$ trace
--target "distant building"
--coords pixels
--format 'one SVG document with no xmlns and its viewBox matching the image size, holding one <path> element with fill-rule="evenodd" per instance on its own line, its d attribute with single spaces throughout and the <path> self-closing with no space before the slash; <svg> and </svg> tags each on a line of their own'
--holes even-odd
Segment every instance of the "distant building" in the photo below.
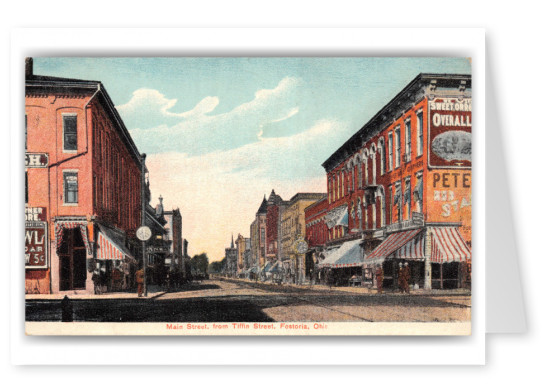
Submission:
<svg viewBox="0 0 551 391">
<path fill-rule="evenodd" d="M 171 271 L 183 272 L 183 253 L 182 230 L 182 217 L 179 209 L 174 209 L 170 211 L 164 211 L 163 215 L 167 223 L 165 224 L 166 236 L 166 241 L 170 246 L 170 251 L 167 255 L 165 262 L 170 268 Z"/>
<path fill-rule="evenodd" d="M 281 247 L 280 242 L 281 238 L 280 234 L 281 214 L 281 209 L 285 207 L 286 203 L 283 200 L 273 189 L 267 201 L 266 210 L 267 208 L 266 217 L 266 260 L 272 262 L 280 261 L 280 253 Z"/>
<path fill-rule="evenodd" d="M 305 208 L 316 202 L 326 195 L 323 193 L 297 193 L 286 203 L 281 215 L 281 260 L 286 264 L 285 269 L 295 282 L 302 283 L 308 275 L 305 265 L 305 255 L 297 253 L 296 245 L 297 241 L 306 239 L 305 215 Z"/>
<path fill-rule="evenodd" d="M 266 256 L 266 227 L 267 205 L 266 197 L 264 195 L 264 198 L 256 213 L 255 220 L 251 224 L 250 232 L 251 246 L 251 260 L 254 266 L 264 267 Z"/>
<path fill-rule="evenodd" d="M 306 241 L 308 242 L 309 249 L 305 257 L 305 264 L 307 277 L 312 277 L 312 273 L 315 272 L 316 266 L 320 262 L 320 257 L 323 252 L 325 245 L 329 239 L 329 235 L 326 220 L 328 205 L 326 194 L 323 198 L 305 208 Z"/>
<path fill-rule="evenodd" d="M 233 234 L 232 237 L 230 247 L 225 249 L 226 265 L 224 270 L 225 274 L 233 276 L 237 276 L 238 272 L 238 256 L 237 249 L 234 245 Z"/>
<path fill-rule="evenodd" d="M 243 237 L 243 235 L 239 234 L 238 235 L 238 236 L 235 243 L 236 243 L 237 253 L 237 272 L 238 274 L 245 270 L 246 268 L 244 257 L 246 249 L 247 249 L 247 241 L 249 244 L 249 249 L 250 247 L 250 239 L 248 238 Z"/>
</svg>

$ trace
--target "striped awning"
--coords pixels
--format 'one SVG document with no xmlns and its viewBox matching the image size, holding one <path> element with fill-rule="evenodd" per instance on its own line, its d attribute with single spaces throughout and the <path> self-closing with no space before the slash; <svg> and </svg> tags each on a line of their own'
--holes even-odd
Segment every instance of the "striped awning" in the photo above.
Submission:
<svg viewBox="0 0 551 391">
<path fill-rule="evenodd" d="M 362 266 L 364 254 L 363 248 L 361 246 L 362 239 L 352 240 L 354 241 L 345 242 L 338 251 L 338 257 L 332 266 L 338 268 L 355 267 Z"/>
<path fill-rule="evenodd" d="M 420 233 L 422 229 L 415 229 L 413 230 L 404 231 L 391 234 L 377 247 L 369 254 L 366 258 L 367 263 L 383 262 L 386 258 L 405 245 L 418 234 Z"/>
<path fill-rule="evenodd" d="M 92 249 L 91 244 L 88 239 L 87 228 L 87 221 L 55 221 L 55 228 L 56 248 L 59 252 L 63 239 L 63 233 L 64 229 L 73 229 L 78 228 L 81 234 L 83 241 L 85 244 L 88 254 L 92 254 Z"/>
<path fill-rule="evenodd" d="M 424 249 L 425 243 L 424 234 L 420 233 L 414 237 L 404 245 L 392 254 L 391 258 L 403 259 L 412 260 L 417 260 L 424 259 L 425 255 Z"/>
<path fill-rule="evenodd" d="M 130 252 L 116 236 L 110 228 L 98 224 L 99 228 L 97 243 L 96 259 L 101 260 L 115 260 L 134 259 Z"/>
<path fill-rule="evenodd" d="M 467 244 L 464 241 L 456 227 L 439 227 L 432 230 L 432 253 L 431 262 L 436 263 L 459 262 L 466 262 L 471 260 L 471 251 Z"/>
</svg>

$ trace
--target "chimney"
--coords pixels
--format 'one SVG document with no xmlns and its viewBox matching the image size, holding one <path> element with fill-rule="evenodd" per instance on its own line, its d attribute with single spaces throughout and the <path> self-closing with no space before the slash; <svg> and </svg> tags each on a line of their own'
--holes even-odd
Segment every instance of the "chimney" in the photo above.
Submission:
<svg viewBox="0 0 551 391">
<path fill-rule="evenodd" d="M 30 79 L 33 75 L 33 58 L 31 57 L 26 57 L 25 60 L 25 79 Z"/>
</svg>

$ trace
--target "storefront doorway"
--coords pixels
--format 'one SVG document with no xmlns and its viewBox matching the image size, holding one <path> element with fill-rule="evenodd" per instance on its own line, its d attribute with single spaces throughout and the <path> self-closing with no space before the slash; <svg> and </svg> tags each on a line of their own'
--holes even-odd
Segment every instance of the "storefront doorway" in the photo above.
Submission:
<svg viewBox="0 0 551 391">
<path fill-rule="evenodd" d="M 86 289 L 86 283 L 87 274 L 86 265 L 86 248 L 79 228 L 73 229 L 64 229 L 61 246 L 58 251 L 60 262 L 60 268 L 59 272 L 60 280 L 60 291 Z"/>
</svg>

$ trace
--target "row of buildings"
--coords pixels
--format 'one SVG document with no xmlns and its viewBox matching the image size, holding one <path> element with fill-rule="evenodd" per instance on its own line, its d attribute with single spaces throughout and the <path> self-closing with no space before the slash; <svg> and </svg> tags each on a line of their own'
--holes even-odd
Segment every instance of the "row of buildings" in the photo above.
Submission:
<svg viewBox="0 0 551 391">
<path fill-rule="evenodd" d="M 153 233 L 146 246 L 147 274 L 150 283 L 161 283 L 169 272 L 181 276 L 186 273 L 187 241 L 182 238 L 182 217 L 179 209 L 164 210 L 161 196 L 155 208 L 150 205 L 149 177 L 145 163 L 146 155 L 139 152 L 108 94 L 101 82 L 34 75 L 32 58 L 26 58 L 25 68 L 25 292 L 46 294 L 68 291 L 95 292 L 132 289 L 135 283 L 135 273 L 143 258 L 142 243 L 136 238 L 136 229 L 145 224 Z"/>
<path fill-rule="evenodd" d="M 250 226 L 250 238 L 245 238 L 240 234 L 234 248 L 233 237 L 230 247 L 226 249 L 226 274 L 254 278 L 261 276 L 273 276 L 288 282 L 302 282 L 306 279 L 305 259 L 304 250 L 307 245 L 305 238 L 306 231 L 305 218 L 305 208 L 324 197 L 324 193 L 298 193 L 286 201 L 273 190 L 268 199 L 263 199 Z M 242 242 L 238 239 L 242 237 Z"/>
<path fill-rule="evenodd" d="M 384 288 L 397 288 L 399 268 L 409 266 L 411 286 L 415 288 L 469 288 L 471 275 L 471 162 L 471 76 L 456 74 L 420 74 L 413 80 L 330 156 L 322 163 L 327 175 L 327 194 L 299 193 L 286 202 L 273 191 L 268 199 L 264 198 L 251 225 L 251 263 L 235 269 L 237 274 L 243 270 L 266 276 L 265 272 L 281 273 L 283 280 L 289 279 L 299 283 L 310 281 L 344 284 L 355 282 L 366 285 L 376 285 L 376 269 L 382 271 Z"/>
</svg>

